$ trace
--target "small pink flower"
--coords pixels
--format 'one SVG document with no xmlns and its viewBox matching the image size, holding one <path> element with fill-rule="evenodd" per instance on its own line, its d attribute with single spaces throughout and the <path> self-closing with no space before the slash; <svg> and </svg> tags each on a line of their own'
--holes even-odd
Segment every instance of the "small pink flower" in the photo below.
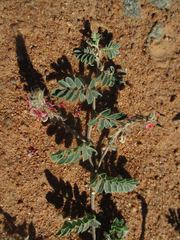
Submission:
<svg viewBox="0 0 180 240">
<path fill-rule="evenodd" d="M 67 106 L 63 103 L 58 104 L 65 109 L 66 107 Z"/>
<path fill-rule="evenodd" d="M 29 102 L 29 100 L 26 100 L 28 105 L 28 107 L 30 107 Z"/>
<path fill-rule="evenodd" d="M 32 147 L 30 147 L 28 151 L 28 157 L 30 157 L 30 158 L 34 156 L 35 154 L 35 149 Z"/>
<path fill-rule="evenodd" d="M 153 125 L 154 126 L 156 125 L 153 123 L 149 123 L 146 125 L 146 129 L 150 129 Z"/>
<path fill-rule="evenodd" d="M 82 109 L 82 105 L 79 105 L 77 109 L 77 110 L 74 111 L 74 114 L 78 116 L 79 116 Z"/>
</svg>

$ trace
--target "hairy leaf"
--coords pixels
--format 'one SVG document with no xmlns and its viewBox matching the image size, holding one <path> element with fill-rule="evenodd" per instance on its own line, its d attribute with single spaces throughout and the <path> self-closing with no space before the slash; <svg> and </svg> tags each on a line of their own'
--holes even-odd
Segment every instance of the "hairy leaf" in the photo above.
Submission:
<svg viewBox="0 0 180 240">
<path fill-rule="evenodd" d="M 73 95 L 74 91 L 74 89 L 70 89 L 66 94 L 65 99 L 67 101 L 71 99 Z"/>
<path fill-rule="evenodd" d="M 58 89 L 54 89 L 54 91 L 53 89 L 51 93 L 53 96 L 57 96 L 57 94 L 62 90 Z"/>
<path fill-rule="evenodd" d="M 75 88 L 76 86 L 72 78 L 68 77 L 66 77 L 65 80 L 68 85 L 72 88 Z"/>
<path fill-rule="evenodd" d="M 74 93 L 72 98 L 71 101 L 74 102 L 78 99 L 80 91 L 79 90 L 78 88 Z"/>
<path fill-rule="evenodd" d="M 92 93 L 88 88 L 86 92 L 86 97 L 88 104 L 91 104 L 93 101 L 93 97 Z"/>
<path fill-rule="evenodd" d="M 88 187 L 93 188 L 95 185 L 97 181 L 98 177 L 97 175 L 88 186 Z"/>
<path fill-rule="evenodd" d="M 89 157 L 90 156 L 97 155 L 97 151 L 92 147 L 91 148 L 92 143 L 88 142 L 89 143 L 84 143 L 77 147 L 69 150 L 61 150 L 56 153 L 51 155 L 50 157 L 52 161 L 57 161 L 57 164 L 60 165 L 75 162 L 78 160 L 82 152 L 83 157 L 83 161 L 87 160 Z"/>
<path fill-rule="evenodd" d="M 88 87 L 91 89 L 95 87 L 96 81 L 97 80 L 93 78 L 90 83 Z"/>
<path fill-rule="evenodd" d="M 74 81 L 75 79 L 75 84 L 77 88 L 85 87 L 84 86 L 82 82 L 79 78 L 75 77 Z"/>
<path fill-rule="evenodd" d="M 102 118 L 100 118 L 98 123 L 98 127 L 97 127 L 99 131 L 103 130 L 104 126 L 104 119 Z"/>
<path fill-rule="evenodd" d="M 88 126 L 92 126 L 96 124 L 98 120 L 98 118 L 96 116 L 95 118 L 91 120 L 91 121 L 87 123 Z"/>
<path fill-rule="evenodd" d="M 76 228 L 77 228 L 76 232 L 75 232 L 76 234 L 81 233 L 87 230 L 89 226 L 98 227 L 99 227 L 100 223 L 100 222 L 97 221 L 95 216 L 93 215 L 87 215 L 82 218 L 80 218 L 68 221 L 65 221 L 63 227 L 57 232 L 56 237 L 63 236 L 65 236 L 70 233 Z"/>
<path fill-rule="evenodd" d="M 119 50 L 118 50 L 121 46 L 121 44 L 120 43 L 114 44 L 112 40 L 107 47 L 106 45 L 106 47 L 103 49 L 103 53 L 104 51 L 107 55 L 108 54 L 109 59 L 113 59 L 118 53 L 119 55 Z"/>
<path fill-rule="evenodd" d="M 132 179 L 119 179 L 116 177 L 107 177 L 105 173 L 98 175 L 99 181 L 97 180 L 97 176 L 89 185 L 90 188 L 94 187 L 96 184 L 97 182 L 96 191 L 98 193 L 99 193 L 103 191 L 103 190 L 107 193 L 111 193 L 120 192 L 118 193 L 132 191 L 136 186 L 139 182 L 139 181 Z"/>
<path fill-rule="evenodd" d="M 80 94 L 79 97 L 80 95 L 80 100 L 82 101 L 86 100 L 85 99 L 84 91 L 82 90 L 80 90 Z"/>
<path fill-rule="evenodd" d="M 129 228 L 127 226 L 123 226 L 124 222 L 124 220 L 123 219 L 119 220 L 120 219 L 116 218 L 113 221 L 112 225 L 111 223 L 111 229 L 109 230 L 109 234 L 106 235 L 111 239 L 116 240 L 121 239 L 126 236 L 128 231 L 129 231 Z M 118 237 L 118 238 L 116 237 L 117 235 Z"/>
<path fill-rule="evenodd" d="M 92 49 L 89 47 L 85 48 L 87 49 L 81 50 L 75 50 L 74 52 L 76 56 L 77 54 L 77 59 L 81 61 L 82 62 L 84 62 L 87 66 L 88 64 L 92 65 L 96 59 L 96 57 L 94 53 L 94 49 Z"/>
<path fill-rule="evenodd" d="M 61 80 L 59 81 L 58 82 L 59 86 L 65 89 L 72 87 L 66 82 L 62 80 Z"/>
<path fill-rule="evenodd" d="M 101 116 L 106 117 L 109 115 L 111 110 L 109 109 L 105 109 L 107 110 L 104 110 L 101 112 L 100 113 Z"/>
<path fill-rule="evenodd" d="M 91 90 L 93 97 L 97 98 L 102 96 L 102 94 L 101 94 L 97 91 L 95 90 Z"/>
</svg>

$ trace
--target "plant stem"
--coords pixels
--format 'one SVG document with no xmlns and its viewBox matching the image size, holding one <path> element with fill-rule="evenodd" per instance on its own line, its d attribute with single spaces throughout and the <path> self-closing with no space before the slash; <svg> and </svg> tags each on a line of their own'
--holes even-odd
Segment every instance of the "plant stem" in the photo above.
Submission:
<svg viewBox="0 0 180 240">
<path fill-rule="evenodd" d="M 65 124 L 65 122 L 61 120 L 62 121 L 58 121 L 58 124 L 61 125 L 62 124 L 65 129 L 73 134 L 79 139 L 83 142 L 87 142 L 85 139 L 78 134 Z"/>
</svg>

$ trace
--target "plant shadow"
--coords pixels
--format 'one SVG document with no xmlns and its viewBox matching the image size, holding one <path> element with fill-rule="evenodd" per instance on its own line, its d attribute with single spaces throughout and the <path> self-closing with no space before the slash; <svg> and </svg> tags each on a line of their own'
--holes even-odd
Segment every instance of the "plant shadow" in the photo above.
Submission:
<svg viewBox="0 0 180 240">
<path fill-rule="evenodd" d="M 56 79 L 58 81 L 65 78 L 69 76 L 69 77 L 73 77 L 73 74 L 72 67 L 69 61 L 65 55 L 64 55 L 60 58 L 58 58 L 57 63 L 53 62 L 51 65 L 51 68 L 55 71 L 53 72 L 52 72 L 48 75 L 46 76 L 46 80 L 49 81 L 53 79 Z"/>
<path fill-rule="evenodd" d="M 91 207 L 87 204 L 87 195 L 85 191 L 84 191 L 80 194 L 77 184 L 76 185 L 75 183 L 73 188 L 67 180 L 66 184 L 62 179 L 58 180 L 47 168 L 45 171 L 45 175 L 50 185 L 53 189 L 53 191 L 50 191 L 46 194 L 46 198 L 48 202 L 54 205 L 56 209 L 61 209 L 62 214 L 64 219 L 65 218 L 69 216 L 72 218 L 70 219 L 78 218 L 83 216 L 87 213 L 90 212 Z"/>
<path fill-rule="evenodd" d="M 27 239 L 32 240 L 42 240 L 42 238 L 40 237 L 36 237 L 36 231 L 32 222 L 29 225 L 29 227 L 25 220 L 23 223 L 23 224 L 15 226 L 16 217 L 12 217 L 11 215 L 6 212 L 0 207 L 0 215 L 1 213 L 4 217 L 3 221 L 1 222 L 3 226 L 3 232 L 8 234 L 6 235 L 9 236 L 13 237 L 13 239 L 19 239 L 19 237 L 25 238 L 28 236 L 29 238 Z"/>
<path fill-rule="evenodd" d="M 112 194 L 107 194 L 103 192 L 102 194 L 102 198 L 100 201 L 100 207 L 101 211 L 97 214 L 97 219 L 100 223 L 101 221 L 101 225 L 99 229 L 97 229 L 97 239 L 103 239 L 104 233 L 104 232 L 108 233 L 110 228 L 111 228 L 112 221 L 117 217 L 119 220 L 123 218 L 121 214 L 121 211 L 118 211 L 116 205 L 113 201 L 112 198 Z"/>
<path fill-rule="evenodd" d="M 50 123 L 47 128 L 47 135 L 50 136 L 55 136 L 55 141 L 57 145 L 61 144 L 64 140 L 65 144 L 65 147 L 68 148 L 71 146 L 73 139 L 73 134 L 65 129 L 62 124 L 61 121 L 56 121 Z M 82 126 L 80 118 L 78 117 L 75 118 L 71 113 L 67 113 L 69 114 L 65 117 L 67 118 L 66 123 L 72 130 L 76 130 L 76 133 L 81 136 L 83 137 L 81 133 L 82 133 Z M 82 142 L 77 138 L 76 139 L 79 146 Z"/>
<path fill-rule="evenodd" d="M 173 228 L 174 226 L 174 230 L 179 232 L 180 234 L 180 208 L 176 209 L 178 210 L 174 210 L 170 208 L 169 209 L 170 217 L 169 215 L 165 215 L 168 220 L 168 224 L 169 222 L 172 226 Z"/>
<path fill-rule="evenodd" d="M 47 94 L 47 89 L 41 74 L 37 71 L 34 68 L 31 61 L 26 49 L 25 42 L 22 34 L 20 33 L 19 32 L 15 39 L 16 47 L 17 62 L 19 67 L 19 73 L 21 76 L 21 82 L 25 82 L 23 89 L 28 92 L 29 92 L 38 88 L 42 89 L 40 90 L 45 90 L 45 94 Z"/>
<path fill-rule="evenodd" d="M 142 219 L 141 234 L 139 240 L 144 240 L 145 228 L 146 222 L 146 218 L 148 211 L 148 209 L 147 204 L 145 200 L 142 196 L 143 195 L 138 194 L 137 197 L 137 198 L 141 200 L 142 217 L 143 221 Z"/>
</svg>

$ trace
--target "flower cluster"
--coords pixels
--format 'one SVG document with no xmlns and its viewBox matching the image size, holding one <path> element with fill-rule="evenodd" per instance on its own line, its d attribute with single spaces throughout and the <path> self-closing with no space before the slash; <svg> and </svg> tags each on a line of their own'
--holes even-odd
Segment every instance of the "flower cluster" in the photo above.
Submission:
<svg viewBox="0 0 180 240">
<path fill-rule="evenodd" d="M 49 118 L 51 119 L 58 116 L 58 115 L 56 112 L 56 110 L 52 103 L 44 96 L 44 91 L 38 89 L 33 92 L 28 100 L 27 99 L 28 106 L 30 110 L 30 115 L 38 117 L 43 121 L 41 122 L 46 122 L 48 119 Z"/>
<path fill-rule="evenodd" d="M 153 126 L 155 126 L 155 124 L 159 117 L 160 113 L 158 112 L 153 111 L 148 115 L 150 116 L 146 117 L 146 129 L 149 129 Z"/>
</svg>

